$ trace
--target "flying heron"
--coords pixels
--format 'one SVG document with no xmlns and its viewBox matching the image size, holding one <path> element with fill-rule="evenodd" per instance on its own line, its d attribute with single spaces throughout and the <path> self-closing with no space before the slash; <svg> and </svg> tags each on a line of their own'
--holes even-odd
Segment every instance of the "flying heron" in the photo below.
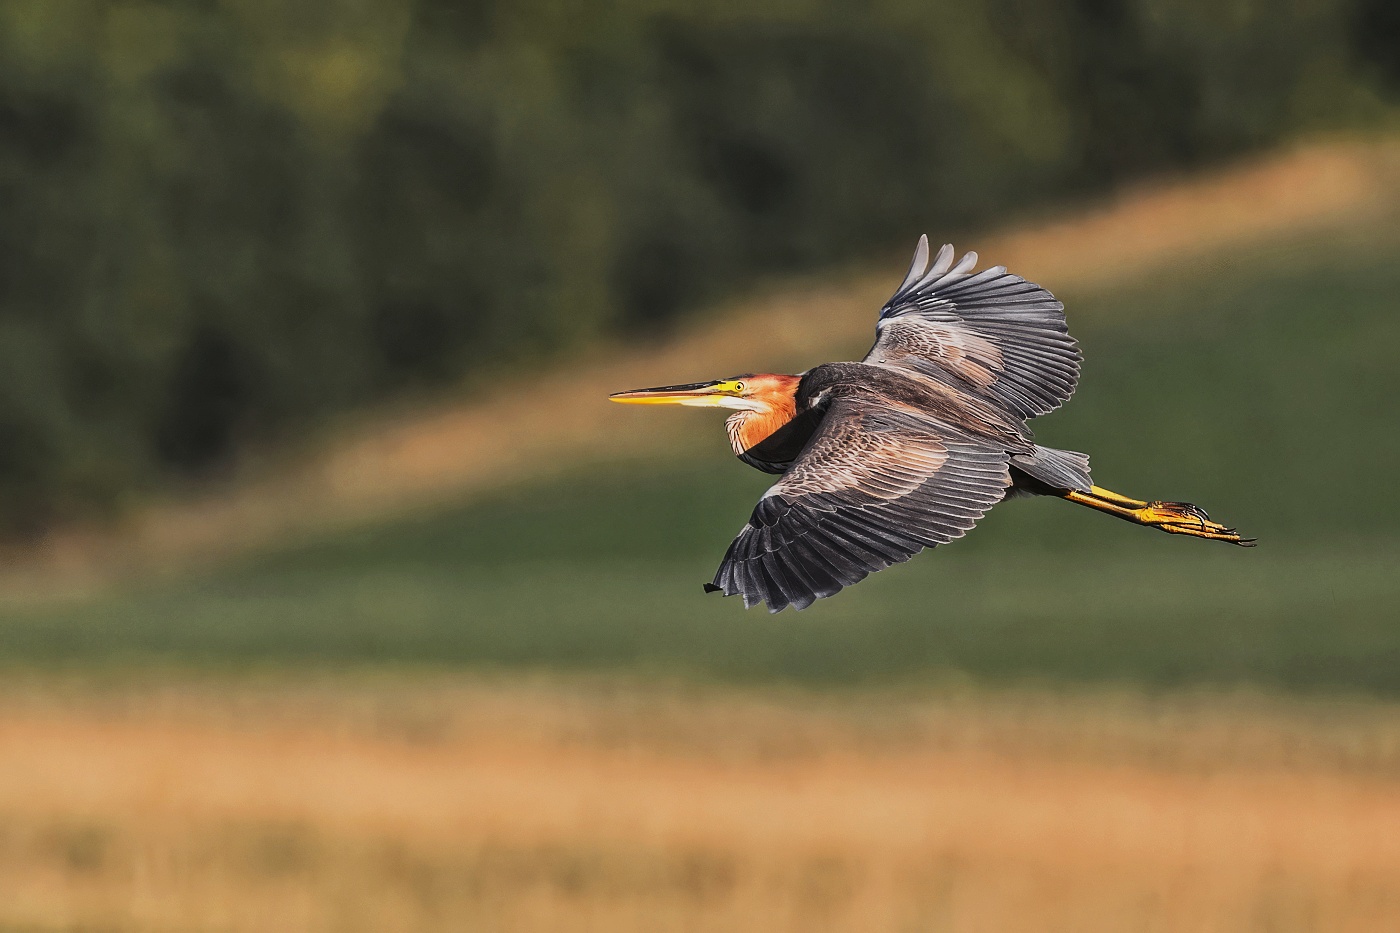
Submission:
<svg viewBox="0 0 1400 933">
<path fill-rule="evenodd" d="M 823 363 L 801 374 L 747 374 L 721 380 L 611 394 L 613 402 L 731 408 L 726 427 L 735 454 L 748 465 L 783 477 L 764 493 L 705 590 L 742 596 L 746 608 L 765 602 L 771 612 L 805 607 L 914 554 L 961 537 L 997 502 L 1020 495 L 1055 496 L 1164 532 L 1250 546 L 1254 544 L 1191 503 L 1135 500 L 1092 484 L 1086 454 L 1035 445 L 1026 420 L 1058 409 L 1075 391 L 1082 355 L 1068 332 L 1062 305 L 1048 290 L 996 266 L 974 274 L 978 254 L 969 251 L 956 262 L 951 244 L 931 259 L 927 236 L 920 238 L 909 272 L 877 317 L 875 344 L 861 362 Z"/>
</svg>

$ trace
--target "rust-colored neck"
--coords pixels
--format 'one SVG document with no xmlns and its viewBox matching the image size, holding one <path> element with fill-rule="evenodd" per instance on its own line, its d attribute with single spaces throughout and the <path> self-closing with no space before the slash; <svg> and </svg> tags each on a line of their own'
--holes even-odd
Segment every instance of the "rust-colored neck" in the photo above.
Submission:
<svg viewBox="0 0 1400 933">
<path fill-rule="evenodd" d="M 791 375 L 763 374 L 747 379 L 752 388 L 747 397 L 760 406 L 756 409 L 737 411 L 727 419 L 726 426 L 733 450 L 736 454 L 741 454 L 762 442 L 794 417 L 796 413 L 796 394 L 800 377 Z"/>
</svg>

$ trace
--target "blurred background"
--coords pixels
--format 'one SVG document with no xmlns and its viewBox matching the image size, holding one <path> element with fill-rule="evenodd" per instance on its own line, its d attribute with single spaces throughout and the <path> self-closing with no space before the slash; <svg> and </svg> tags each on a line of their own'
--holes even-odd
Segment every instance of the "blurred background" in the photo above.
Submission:
<svg viewBox="0 0 1400 933">
<path fill-rule="evenodd" d="M 1400 511 L 1386 484 L 1399 458 L 1400 8 L 1387 0 L 874 0 L 858 3 L 631 0 L 608 4 L 428 0 L 5 0 L 0 18 L 0 930 L 1394 930 L 1400 921 Z M 1098 482 L 1133 496 L 1192 500 L 1262 541 L 1254 552 L 1151 533 L 1055 501 L 1014 502 L 989 514 L 974 534 L 797 614 L 770 617 L 700 591 L 769 479 L 734 461 L 716 417 L 606 405 L 607 392 L 859 358 L 921 232 L 1037 280 L 1063 299 L 1087 360 L 1073 404 L 1034 426 L 1042 443 L 1091 452 Z"/>
</svg>

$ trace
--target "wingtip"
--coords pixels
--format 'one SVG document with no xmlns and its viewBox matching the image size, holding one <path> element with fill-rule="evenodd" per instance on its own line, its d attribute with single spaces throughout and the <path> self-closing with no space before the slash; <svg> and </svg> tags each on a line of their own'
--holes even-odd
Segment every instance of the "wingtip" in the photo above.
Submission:
<svg viewBox="0 0 1400 933">
<path fill-rule="evenodd" d="M 928 276 L 941 275 L 946 273 L 951 266 L 955 255 L 955 247 L 950 243 L 943 244 L 928 271 Z"/>
<path fill-rule="evenodd" d="M 911 264 L 904 280 L 896 290 L 897 295 L 912 284 L 922 278 L 928 268 L 930 252 L 928 236 L 924 234 L 919 238 Z"/>
<path fill-rule="evenodd" d="M 704 593 L 709 593 L 722 592 L 722 588 L 719 586 L 708 582 L 703 584 Z"/>
</svg>

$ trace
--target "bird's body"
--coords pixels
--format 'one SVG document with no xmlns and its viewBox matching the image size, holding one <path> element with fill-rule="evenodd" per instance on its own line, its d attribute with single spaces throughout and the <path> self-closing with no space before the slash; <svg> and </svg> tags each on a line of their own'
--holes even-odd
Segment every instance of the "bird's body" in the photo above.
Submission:
<svg viewBox="0 0 1400 933">
<path fill-rule="evenodd" d="M 1078 380 L 1080 353 L 1065 324 L 1062 305 L 1047 291 L 997 267 L 973 275 L 975 252 L 953 265 L 950 245 L 930 262 L 927 239 L 921 238 L 910 272 L 880 313 L 875 344 L 862 362 L 824 363 L 800 375 L 756 374 L 720 381 L 616 393 L 614 401 L 730 408 L 728 434 L 736 455 L 755 468 L 783 477 L 764 494 L 707 588 L 742 597 L 748 607 L 764 601 L 775 612 L 789 605 L 801 609 L 923 549 L 962 537 L 991 506 L 1013 495 L 1053 495 L 1172 533 L 1252 544 L 1190 504 L 1132 500 L 1092 485 L 1087 455 L 1037 446 L 1025 421 L 1054 409 L 1070 397 Z"/>
</svg>

